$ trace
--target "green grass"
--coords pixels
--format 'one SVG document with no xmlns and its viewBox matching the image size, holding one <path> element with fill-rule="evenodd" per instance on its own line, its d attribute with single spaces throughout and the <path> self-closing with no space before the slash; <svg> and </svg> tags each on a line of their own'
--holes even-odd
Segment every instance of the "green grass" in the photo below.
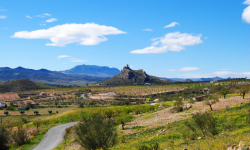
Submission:
<svg viewBox="0 0 250 150">
<path fill-rule="evenodd" d="M 250 137 L 250 126 L 247 122 L 247 112 L 250 108 L 250 103 L 248 103 L 243 105 L 234 107 L 213 113 L 213 115 L 217 120 L 217 124 L 216 129 L 219 134 L 213 137 L 204 136 L 199 132 L 197 136 L 189 130 L 185 125 L 184 122 L 189 121 L 190 123 L 191 118 L 186 120 L 182 120 L 172 123 L 168 125 L 151 128 L 150 127 L 141 129 L 135 133 L 128 135 L 123 135 L 127 141 L 124 143 L 120 143 L 111 149 L 137 149 L 137 147 L 143 145 L 147 145 L 155 143 L 159 143 L 162 150 L 163 149 L 181 149 L 185 148 L 190 149 L 198 149 L 196 148 L 205 149 L 222 149 L 229 146 L 233 144 L 237 144 L 238 145 L 240 141 L 245 142 L 249 145 Z M 167 143 L 171 140 L 173 139 L 174 147 L 169 147 L 173 145 Z M 202 138 L 198 140 L 198 137 L 202 137 Z"/>
</svg>

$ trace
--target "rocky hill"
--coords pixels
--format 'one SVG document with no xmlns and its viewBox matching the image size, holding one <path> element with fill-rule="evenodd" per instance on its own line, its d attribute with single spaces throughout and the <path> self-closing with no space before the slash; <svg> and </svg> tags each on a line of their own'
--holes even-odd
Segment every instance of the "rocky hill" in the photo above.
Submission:
<svg viewBox="0 0 250 150">
<path fill-rule="evenodd" d="M 129 85 L 140 85 L 149 84 L 147 85 L 154 84 L 166 84 L 172 81 L 162 79 L 160 78 L 148 75 L 145 71 L 141 69 L 137 70 L 132 70 L 127 64 L 121 71 L 121 73 L 113 77 L 98 83 L 101 85 L 108 86 Z"/>
<path fill-rule="evenodd" d="M 10 92 L 25 91 L 32 90 L 45 89 L 50 88 L 50 86 L 44 85 L 34 82 L 31 81 L 26 79 L 21 79 L 17 80 L 7 81 L 0 84 L 0 93 Z"/>
<path fill-rule="evenodd" d="M 102 77 L 90 76 L 86 75 L 70 74 L 66 74 L 55 71 L 52 71 L 44 69 L 37 70 L 22 68 L 24 67 L 18 67 L 14 69 L 9 68 L 7 67 L 3 67 L 5 68 L 0 68 L 0 81 L 7 81 L 21 79 L 26 79 L 44 84 L 63 85 L 82 85 L 88 83 L 92 83 L 102 81 L 108 78 L 106 77 L 107 78 Z"/>
<path fill-rule="evenodd" d="M 82 64 L 84 65 L 79 65 L 74 67 L 74 68 L 68 70 L 62 71 L 61 71 L 62 73 L 73 74 L 81 74 L 93 76 L 104 77 L 112 77 L 120 73 L 120 70 L 116 68 L 110 68 L 106 66 L 87 65 L 86 65 Z"/>
</svg>

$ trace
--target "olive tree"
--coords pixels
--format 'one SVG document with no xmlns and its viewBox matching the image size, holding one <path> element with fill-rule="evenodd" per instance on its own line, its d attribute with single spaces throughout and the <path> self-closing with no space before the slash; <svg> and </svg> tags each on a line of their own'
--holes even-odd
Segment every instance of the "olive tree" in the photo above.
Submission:
<svg viewBox="0 0 250 150">
<path fill-rule="evenodd" d="M 219 97 L 217 96 L 211 96 L 209 97 L 204 99 L 204 104 L 209 106 L 211 110 L 212 111 L 213 111 L 212 106 L 214 104 L 218 102 L 219 102 Z"/>
<path fill-rule="evenodd" d="M 242 95 L 244 100 L 244 98 L 246 93 L 248 93 L 250 88 L 248 87 L 250 86 L 244 85 L 240 87 L 240 92 Z"/>
</svg>

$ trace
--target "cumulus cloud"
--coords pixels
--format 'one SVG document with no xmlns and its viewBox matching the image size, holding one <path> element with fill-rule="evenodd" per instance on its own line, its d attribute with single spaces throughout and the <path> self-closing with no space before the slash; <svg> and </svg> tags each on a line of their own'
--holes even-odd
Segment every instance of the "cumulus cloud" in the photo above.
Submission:
<svg viewBox="0 0 250 150">
<path fill-rule="evenodd" d="M 163 37 L 151 39 L 152 42 L 153 40 L 152 46 L 147 47 L 143 49 L 134 50 L 129 53 L 139 54 L 158 53 L 165 53 L 168 51 L 174 51 L 178 52 L 182 50 L 185 50 L 185 46 L 190 46 L 199 44 L 203 42 L 201 39 L 202 34 L 196 35 L 185 33 L 176 32 L 172 33 L 169 33 L 167 34 Z"/>
<path fill-rule="evenodd" d="M 154 31 L 152 29 L 148 28 L 144 29 L 141 31 Z"/>
<path fill-rule="evenodd" d="M 168 25 L 164 26 L 164 28 L 175 27 L 173 26 L 180 25 L 178 22 L 173 22 Z"/>
<path fill-rule="evenodd" d="M 58 20 L 56 18 L 52 18 L 45 21 L 48 22 L 53 22 Z"/>
<path fill-rule="evenodd" d="M 197 67 L 183 67 L 180 69 L 171 69 L 167 71 L 194 71 L 200 69 Z"/>
<path fill-rule="evenodd" d="M 67 24 L 59 25 L 52 27 L 48 29 L 37 30 L 29 32 L 30 31 L 20 31 L 15 33 L 12 37 L 15 38 L 36 39 L 51 39 L 49 40 L 53 43 L 48 43 L 45 45 L 50 46 L 64 46 L 67 44 L 74 43 L 78 43 L 81 45 L 96 45 L 100 43 L 109 40 L 104 36 L 107 35 L 113 35 L 127 33 L 125 32 L 117 29 L 117 28 L 110 26 L 101 25 L 93 23 L 80 24 L 76 24 L 72 23 L 73 24 Z"/>
<path fill-rule="evenodd" d="M 26 18 L 32 19 L 32 17 L 27 15 L 26 14 Z"/>
<path fill-rule="evenodd" d="M 0 15 L 0 19 L 4 19 L 8 17 L 9 16 Z"/>
<path fill-rule="evenodd" d="M 83 59 L 74 58 L 70 58 L 70 62 L 87 62 L 87 60 Z"/>
<path fill-rule="evenodd" d="M 250 0 L 247 0 L 242 3 L 248 5 L 249 5 L 249 6 L 245 8 L 242 14 L 242 18 L 245 22 L 250 24 Z"/>
<path fill-rule="evenodd" d="M 70 57 L 72 56 L 65 55 L 61 55 L 57 57 L 57 58 L 61 59 L 59 58 L 65 58 Z"/>
</svg>

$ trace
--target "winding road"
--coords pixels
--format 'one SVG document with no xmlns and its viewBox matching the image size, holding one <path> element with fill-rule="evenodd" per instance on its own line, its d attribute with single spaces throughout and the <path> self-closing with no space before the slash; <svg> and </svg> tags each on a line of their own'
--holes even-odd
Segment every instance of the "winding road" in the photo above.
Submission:
<svg viewBox="0 0 250 150">
<path fill-rule="evenodd" d="M 62 143 L 63 141 L 63 137 L 65 133 L 65 129 L 75 125 L 78 123 L 76 122 L 71 122 L 73 123 L 62 124 L 54 127 L 48 130 L 48 131 L 44 137 L 44 139 L 34 148 L 32 149 L 35 150 L 52 150 Z"/>
</svg>

